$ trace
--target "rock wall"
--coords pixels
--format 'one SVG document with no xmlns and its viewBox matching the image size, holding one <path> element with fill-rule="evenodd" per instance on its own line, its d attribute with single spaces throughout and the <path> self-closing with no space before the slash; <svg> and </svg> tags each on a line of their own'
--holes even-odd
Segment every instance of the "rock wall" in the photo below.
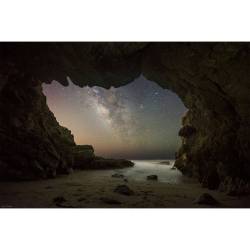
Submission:
<svg viewBox="0 0 250 250">
<path fill-rule="evenodd" d="M 249 164 L 250 160 L 249 136 L 250 80 L 249 65 L 250 67 L 250 55 L 249 44 L 229 43 L 170 43 L 168 44 L 158 44 L 148 50 L 148 61 L 144 60 L 143 64 L 145 68 L 143 71 L 148 78 L 157 82 L 163 87 L 170 88 L 180 96 L 186 106 L 189 110 L 183 119 L 183 127 L 180 132 L 182 139 L 182 146 L 177 154 L 176 166 L 185 174 L 199 179 L 205 187 L 213 188 L 218 188 L 220 184 L 232 177 L 233 180 L 231 184 L 234 188 L 239 183 L 238 179 L 249 180 L 250 172 Z"/>
<path fill-rule="evenodd" d="M 8 81 L 2 88 L 0 94 L 0 176 L 0 180 L 30 180 L 40 178 L 45 178 L 54 177 L 59 173 L 65 173 L 69 172 L 72 165 L 72 147 L 75 145 L 73 136 L 68 129 L 60 126 L 46 104 L 46 98 L 43 94 L 41 84 L 28 77 L 17 74 L 8 75 Z"/>
<path fill-rule="evenodd" d="M 250 179 L 250 128 L 250 69 L 250 43 L 244 43 L 18 43 L 7 43 L 0 46 L 1 59 L 0 64 L 0 95 L 5 98 L 4 104 L 1 97 L 2 108 L 10 106 L 15 118 L 19 112 L 35 116 L 35 109 L 25 109 L 18 106 L 13 106 L 13 100 L 6 98 L 8 91 L 14 95 L 26 97 L 26 93 L 33 93 L 32 102 L 39 98 L 35 91 L 31 90 L 32 81 L 19 81 L 18 87 L 13 79 L 9 78 L 10 72 L 16 72 L 20 75 L 24 73 L 30 77 L 49 83 L 54 79 L 67 86 L 66 76 L 70 77 L 74 83 L 80 86 L 91 85 L 99 85 L 107 88 L 111 86 L 120 86 L 128 83 L 141 74 L 150 80 L 154 81 L 164 88 L 168 88 L 178 94 L 189 110 L 183 119 L 183 127 L 180 132 L 183 142 L 182 146 L 176 155 L 176 165 L 183 173 L 196 178 L 206 186 L 210 188 L 216 188 L 220 187 L 228 189 L 227 185 L 234 186 L 244 186 Z M 29 134 L 27 128 L 29 124 L 23 124 L 22 142 Z M 41 125 L 37 125 L 35 134 L 42 135 L 44 130 Z M 48 114 L 48 108 L 43 101 L 44 112 Z M 54 126 L 55 120 L 52 124 L 47 123 L 47 130 Z M 47 116 L 42 113 L 39 117 L 43 120 Z M 61 145 L 57 144 L 56 150 L 61 151 Z M 6 115 L 1 114 L 1 121 L 5 120 Z M 48 140 L 40 137 L 41 144 Z M 16 131 L 14 137 L 9 132 L 9 138 L 16 138 Z M 2 132 L 4 127 L 1 122 L 0 128 Z M 15 151 L 10 146 L 10 150 L 16 155 Z"/>
</svg>

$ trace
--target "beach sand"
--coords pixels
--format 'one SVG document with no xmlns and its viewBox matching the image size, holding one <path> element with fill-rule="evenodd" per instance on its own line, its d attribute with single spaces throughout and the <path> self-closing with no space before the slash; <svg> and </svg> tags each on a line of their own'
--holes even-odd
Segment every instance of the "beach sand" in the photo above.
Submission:
<svg viewBox="0 0 250 250">
<path fill-rule="evenodd" d="M 24 182 L 0 182 L 0 207 L 5 208 L 73 208 L 204 208 L 213 206 L 201 205 L 195 204 L 193 201 L 203 193 L 209 193 L 220 202 L 220 205 L 215 207 L 223 207 L 227 208 L 240 207 L 245 208 L 250 206 L 250 196 L 238 197 L 232 197 L 220 192 L 202 188 L 200 184 L 192 180 L 188 182 L 177 184 L 162 183 L 155 181 L 136 181 L 128 179 L 126 183 L 123 178 L 115 178 L 110 176 L 116 172 L 115 170 L 88 170 L 84 171 L 78 171 L 66 176 L 61 176 L 55 179 Z M 134 195 L 128 196 L 113 192 L 117 185 L 126 185 L 134 191 Z"/>
</svg>

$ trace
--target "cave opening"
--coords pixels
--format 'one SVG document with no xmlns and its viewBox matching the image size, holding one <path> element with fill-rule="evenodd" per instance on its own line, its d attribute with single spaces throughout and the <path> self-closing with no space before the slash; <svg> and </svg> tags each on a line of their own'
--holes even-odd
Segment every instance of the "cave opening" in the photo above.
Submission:
<svg viewBox="0 0 250 250">
<path fill-rule="evenodd" d="M 75 140 L 76 144 L 81 145 L 85 144 L 93 146 L 97 155 L 110 158 L 124 158 L 136 160 L 174 159 L 176 152 L 181 144 L 181 140 L 178 135 L 181 125 L 181 120 L 187 109 L 179 97 L 170 90 L 164 89 L 154 82 L 148 80 L 142 75 L 127 85 L 116 88 L 105 89 L 97 86 L 91 87 L 86 86 L 81 88 L 69 80 L 69 86 L 65 87 L 55 81 L 50 84 L 43 84 L 43 92 L 47 98 L 47 104 L 60 124 L 71 130 Z"/>
<path fill-rule="evenodd" d="M 249 101 L 249 71 L 247 66 L 249 61 L 249 45 L 225 43 L 163 43 L 141 44 L 126 43 L 116 44 L 111 43 L 63 44 L 50 43 L 45 45 L 5 44 L 0 48 L 3 52 L 0 89 L 0 138 L 2 147 L 0 149 L 0 180 L 32 180 L 45 179 L 69 173 L 74 169 L 75 151 L 80 144 L 93 144 L 97 156 L 116 158 L 139 159 L 174 158 L 175 151 L 179 148 L 176 158 L 175 165 L 183 174 L 192 177 L 202 183 L 202 187 L 224 191 L 231 194 L 245 194 L 249 193 Z M 169 89 L 178 95 L 188 109 L 181 113 L 178 119 L 178 125 L 174 126 L 176 146 L 174 150 L 167 150 L 171 140 L 167 133 L 171 127 L 164 119 L 156 119 L 167 114 L 166 110 L 152 110 L 152 115 L 145 113 L 141 120 L 135 115 L 131 118 L 125 104 L 117 101 L 117 95 L 124 89 L 129 88 L 136 101 L 142 99 L 145 92 L 154 98 L 159 96 L 160 90 L 147 91 L 147 87 L 139 84 L 136 78 L 141 74 L 159 88 Z M 54 89 L 55 94 L 61 93 L 62 97 L 58 99 L 52 92 L 52 98 L 43 96 L 41 82 L 50 83 L 54 78 L 63 85 L 67 86 L 67 74 L 76 83 L 66 87 L 59 85 L 62 90 Z M 80 101 L 76 96 L 69 95 L 72 88 L 91 93 L 91 97 L 81 100 L 82 113 L 70 105 Z M 141 112 L 150 109 L 140 102 L 134 102 L 133 108 Z M 128 139 L 134 138 L 137 131 L 142 133 L 135 148 Z M 148 126 L 157 120 L 161 126 L 151 126 L 150 137 L 146 135 Z M 55 109 L 63 109 L 68 112 L 60 114 L 66 118 L 65 122 Z M 53 100 L 61 100 L 64 105 L 53 106 Z M 82 125 L 77 127 L 71 126 L 76 124 L 75 117 L 81 120 Z M 83 87 L 88 84 L 108 88 L 113 87 L 109 90 L 96 87 Z M 129 150 L 119 147 L 120 140 Z M 99 136 L 99 146 L 93 138 Z M 114 142 L 112 150 L 106 146 Z M 53 88 L 53 85 L 44 85 L 44 88 Z M 107 106 L 107 102 L 116 103 L 116 109 L 113 104 Z M 98 98 L 101 93 L 106 99 Z M 148 106 L 153 107 L 151 98 Z M 147 150 L 149 143 L 153 146 Z M 134 130 L 127 127 L 133 125 Z M 85 88 L 80 89 L 75 84 Z M 182 127 L 179 132 L 182 117 Z M 112 113 L 116 114 L 115 121 Z M 178 138 L 178 131 L 182 139 Z M 140 156 L 138 149 L 143 153 Z M 136 85 L 141 88 L 136 90 Z M 77 131 L 84 132 L 80 135 Z M 158 109 L 162 105 L 156 105 Z"/>
</svg>

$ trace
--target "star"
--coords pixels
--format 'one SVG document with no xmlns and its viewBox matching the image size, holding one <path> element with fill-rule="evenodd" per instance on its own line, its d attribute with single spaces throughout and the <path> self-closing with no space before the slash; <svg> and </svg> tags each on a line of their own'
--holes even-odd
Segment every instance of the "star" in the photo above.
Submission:
<svg viewBox="0 0 250 250">
<path fill-rule="evenodd" d="M 118 157 L 130 158 L 133 155 L 138 155 L 150 158 L 158 157 L 161 153 L 163 158 L 168 154 L 174 156 L 174 152 L 178 149 L 179 145 L 178 131 L 181 125 L 181 114 L 185 113 L 186 109 L 178 96 L 141 76 L 130 84 L 117 88 L 106 89 L 99 87 L 86 87 L 80 88 L 76 85 L 70 82 L 68 87 L 64 87 L 59 82 L 54 82 L 50 85 L 43 85 L 48 105 L 60 124 L 71 130 L 77 144 L 92 144 L 97 155 L 104 156 L 112 158 L 117 156 L 118 152 L 125 152 Z"/>
</svg>

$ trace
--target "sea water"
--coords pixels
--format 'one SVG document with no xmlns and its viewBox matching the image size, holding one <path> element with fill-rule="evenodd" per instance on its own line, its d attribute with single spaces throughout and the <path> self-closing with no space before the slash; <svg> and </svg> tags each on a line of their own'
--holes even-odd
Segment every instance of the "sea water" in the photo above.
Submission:
<svg viewBox="0 0 250 250">
<path fill-rule="evenodd" d="M 135 163 L 134 167 L 130 168 L 122 169 L 115 171 L 122 174 L 128 178 L 128 179 L 138 181 L 146 181 L 148 175 L 157 175 L 158 177 L 158 182 L 163 182 L 173 184 L 177 184 L 183 182 L 183 178 L 182 174 L 178 169 L 174 168 L 173 169 L 174 164 L 174 160 L 130 160 Z M 169 161 L 170 165 L 163 162 Z"/>
</svg>

